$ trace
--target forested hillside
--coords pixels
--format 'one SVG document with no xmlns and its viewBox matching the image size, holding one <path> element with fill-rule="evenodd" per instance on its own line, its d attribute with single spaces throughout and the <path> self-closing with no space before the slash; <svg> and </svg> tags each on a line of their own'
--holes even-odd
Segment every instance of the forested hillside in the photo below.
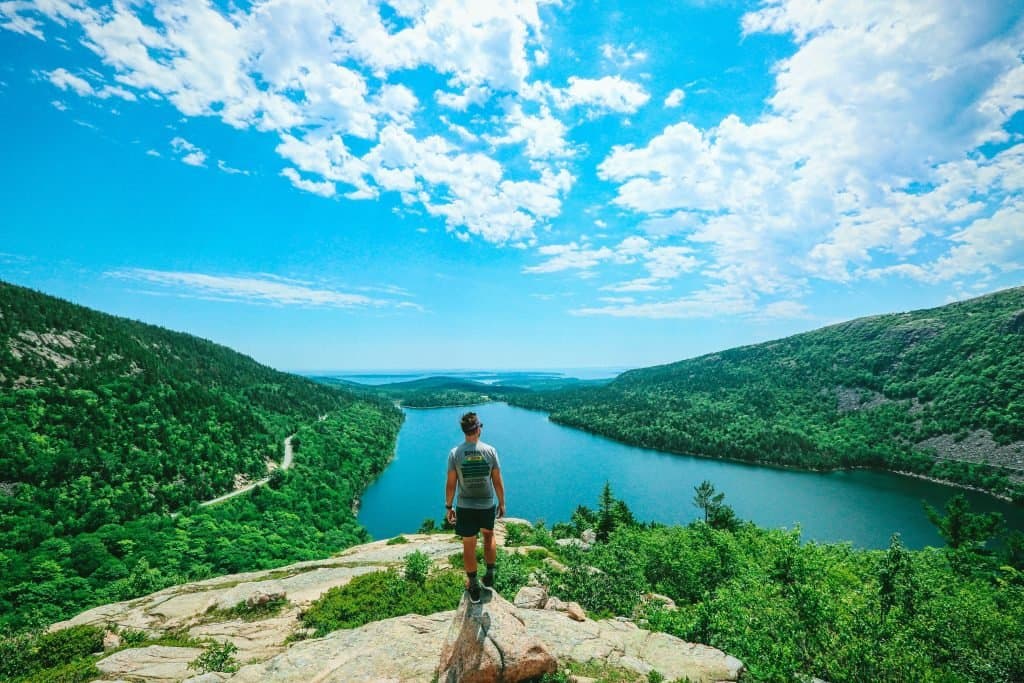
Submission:
<svg viewBox="0 0 1024 683">
<path fill-rule="evenodd" d="M 92 311 L 27 289 L 0 282 L 0 532 L 0 628 L 46 623 L 87 605 L 137 595 L 161 584 L 314 556 L 367 538 L 352 516 L 351 502 L 390 459 L 402 414 L 385 401 L 367 399 L 268 368 L 235 351 L 192 336 Z M 216 507 L 199 510 L 196 503 L 232 489 L 240 480 L 266 477 L 271 464 L 281 460 L 283 437 L 298 431 L 295 469 L 275 475 L 271 486 Z"/>
<path fill-rule="evenodd" d="M 550 411 L 552 420 L 634 444 L 676 452 L 817 469 L 870 466 L 917 473 L 973 485 L 1024 501 L 1024 288 L 1016 288 L 930 310 L 863 318 L 771 342 L 737 348 L 676 363 L 627 372 L 606 386 L 508 396 L 515 405 Z"/>
</svg>

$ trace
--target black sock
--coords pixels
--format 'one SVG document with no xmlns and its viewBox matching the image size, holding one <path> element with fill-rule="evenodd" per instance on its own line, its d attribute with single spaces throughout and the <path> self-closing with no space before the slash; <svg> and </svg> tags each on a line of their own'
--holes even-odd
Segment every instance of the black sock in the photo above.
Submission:
<svg viewBox="0 0 1024 683">
<path fill-rule="evenodd" d="M 494 564 L 487 564 L 486 567 L 486 574 L 490 575 L 494 575 L 496 565 Z"/>
<path fill-rule="evenodd" d="M 471 572 L 466 572 L 467 576 L 471 583 L 476 581 L 477 579 L 477 573 L 478 572 L 475 571 Z"/>
</svg>

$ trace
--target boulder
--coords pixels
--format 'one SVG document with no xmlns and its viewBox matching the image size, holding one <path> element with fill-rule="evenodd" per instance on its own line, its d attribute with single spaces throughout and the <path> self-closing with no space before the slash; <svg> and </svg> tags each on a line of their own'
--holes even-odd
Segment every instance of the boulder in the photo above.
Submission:
<svg viewBox="0 0 1024 683">
<path fill-rule="evenodd" d="M 528 610 L 521 613 L 530 632 L 544 641 L 559 660 L 569 659 L 583 663 L 596 663 L 627 668 L 645 676 L 653 669 L 662 674 L 667 680 L 688 679 L 693 683 L 715 683 L 738 680 L 744 667 L 741 661 L 709 646 L 689 643 L 670 635 L 641 630 L 634 624 L 625 621 L 609 620 L 574 622 L 564 613 L 546 610 Z"/>
<path fill-rule="evenodd" d="M 550 596 L 543 606 L 544 609 L 558 611 L 566 611 L 568 604 L 557 597 L 553 596 Z"/>
<path fill-rule="evenodd" d="M 585 544 L 589 545 L 593 545 L 597 541 L 596 530 L 588 529 L 583 531 L 581 535 L 581 539 Z"/>
<path fill-rule="evenodd" d="M 514 606 L 525 609 L 543 609 L 548 599 L 548 594 L 545 587 L 537 585 L 527 585 L 520 589 L 514 599 Z"/>
<path fill-rule="evenodd" d="M 286 593 L 282 590 L 277 591 L 258 591 L 246 597 L 245 602 L 246 606 L 250 608 L 254 608 L 265 605 L 272 602 L 286 599 Z"/>
<path fill-rule="evenodd" d="M 486 590 L 479 604 L 472 604 L 465 594 L 455 613 L 442 650 L 438 671 L 438 683 L 511 683 L 539 677 L 546 673 L 553 673 L 557 668 L 557 661 L 544 643 L 528 632 L 515 607 L 495 592 Z"/>
<path fill-rule="evenodd" d="M 103 647 L 104 651 L 114 650 L 121 646 L 122 642 L 121 636 L 111 630 L 105 630 L 103 637 Z"/>
<path fill-rule="evenodd" d="M 554 558 L 550 557 L 544 558 L 544 564 L 556 572 L 563 573 L 568 571 L 568 567 Z"/>
<path fill-rule="evenodd" d="M 577 602 L 569 602 L 565 610 L 568 616 L 575 621 L 582 622 L 586 620 L 586 614 L 582 607 Z"/>
<path fill-rule="evenodd" d="M 665 609 L 670 611 L 674 611 L 678 609 L 677 605 L 673 599 L 667 596 L 655 593 L 648 593 L 641 597 L 642 602 L 654 605 L 659 605 Z"/>
</svg>

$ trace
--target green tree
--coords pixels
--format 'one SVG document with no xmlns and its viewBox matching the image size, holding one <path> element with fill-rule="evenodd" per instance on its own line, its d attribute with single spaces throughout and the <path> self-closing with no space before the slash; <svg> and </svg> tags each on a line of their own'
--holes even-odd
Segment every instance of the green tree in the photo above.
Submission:
<svg viewBox="0 0 1024 683">
<path fill-rule="evenodd" d="M 943 514 L 927 503 L 924 506 L 928 518 L 934 524 L 949 547 L 954 550 L 977 550 L 993 537 L 1002 524 L 1003 518 L 999 512 L 981 513 L 973 513 L 964 494 L 958 494 L 946 502 Z"/>
<path fill-rule="evenodd" d="M 912 615 L 914 610 L 915 579 L 910 555 L 904 547 L 899 533 L 894 533 L 880 567 L 878 573 L 881 615 L 884 620 L 893 608 L 899 606 L 907 616 Z"/>
<path fill-rule="evenodd" d="M 704 522 L 709 523 L 717 507 L 721 505 L 724 499 L 724 493 L 717 493 L 713 484 L 708 480 L 703 480 L 701 484 L 695 487 L 695 495 L 693 501 L 694 505 L 704 513 Z"/>
<path fill-rule="evenodd" d="M 692 503 L 704 512 L 704 522 L 713 528 L 725 530 L 735 530 L 740 525 L 733 509 L 724 503 L 725 493 L 717 492 L 711 481 L 705 480 L 699 486 L 695 487 L 695 496 Z"/>
</svg>

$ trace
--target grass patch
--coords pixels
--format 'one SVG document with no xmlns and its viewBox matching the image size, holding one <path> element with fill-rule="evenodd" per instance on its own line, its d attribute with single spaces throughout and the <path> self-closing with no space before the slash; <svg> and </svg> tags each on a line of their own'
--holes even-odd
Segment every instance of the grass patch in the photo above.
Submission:
<svg viewBox="0 0 1024 683">
<path fill-rule="evenodd" d="M 463 577 L 456 572 L 446 571 L 426 578 L 423 583 L 406 579 L 393 569 L 385 571 L 368 573 L 354 578 L 346 585 L 330 589 L 300 617 L 305 626 L 315 629 L 315 638 L 342 628 L 355 628 L 371 622 L 412 613 L 424 615 L 455 608 L 458 604 L 464 589 Z"/>
<path fill-rule="evenodd" d="M 179 629 L 170 631 L 153 638 L 149 638 L 142 642 L 131 645 L 131 647 L 146 647 L 152 645 L 161 645 L 171 647 L 202 648 L 207 646 L 208 641 L 191 636 L 185 629 Z"/>
<path fill-rule="evenodd" d="M 408 539 L 404 535 L 399 535 L 390 539 L 386 543 L 387 546 L 405 544 L 409 543 Z"/>
<path fill-rule="evenodd" d="M 204 622 L 239 619 L 246 621 L 255 621 L 269 618 L 278 614 L 291 603 L 283 596 L 259 604 L 251 605 L 244 600 L 229 609 L 219 609 L 211 608 L 207 613 Z"/>
</svg>

